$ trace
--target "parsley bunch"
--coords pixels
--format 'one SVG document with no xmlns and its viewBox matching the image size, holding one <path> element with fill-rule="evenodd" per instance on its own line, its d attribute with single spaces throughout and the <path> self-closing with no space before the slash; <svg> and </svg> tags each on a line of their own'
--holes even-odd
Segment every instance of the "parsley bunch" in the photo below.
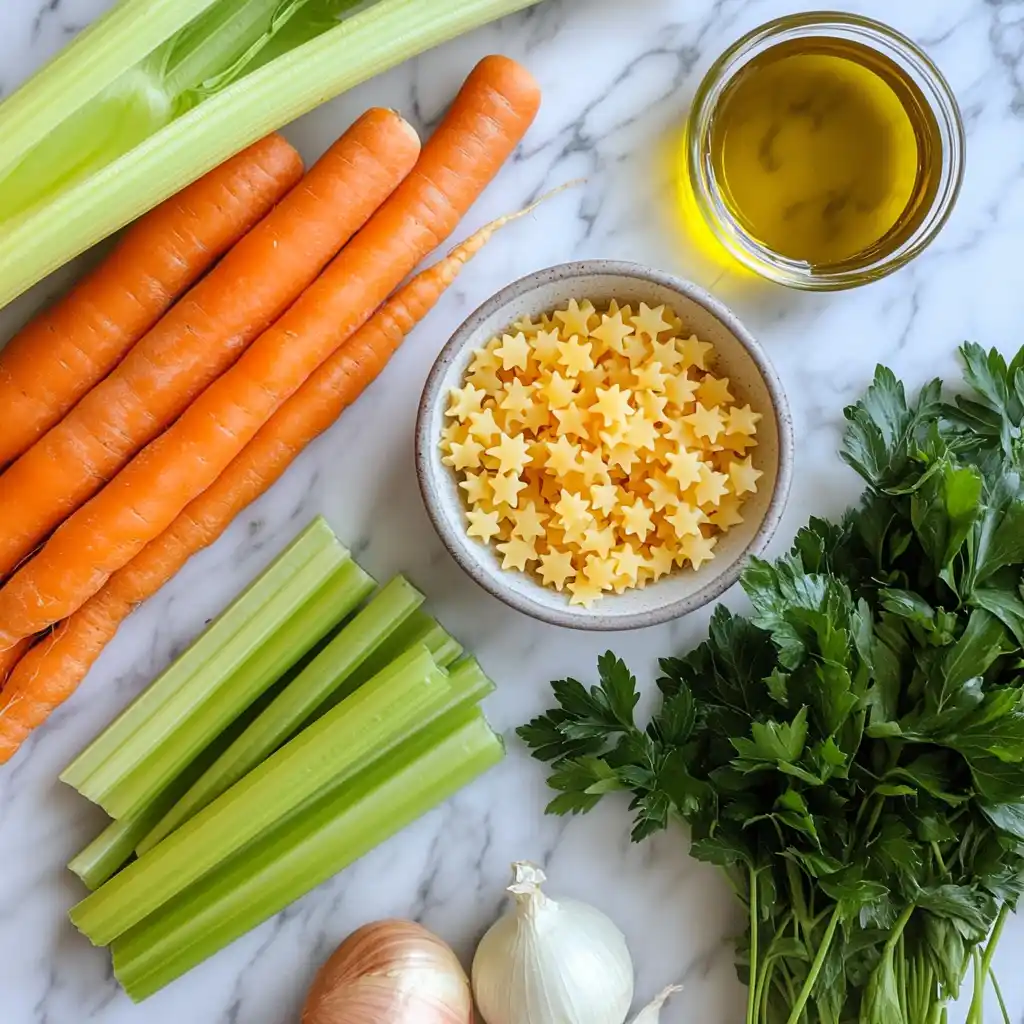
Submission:
<svg viewBox="0 0 1024 1024">
<path fill-rule="evenodd" d="M 842 456 L 868 483 L 861 502 L 836 523 L 814 518 L 797 536 L 790 554 L 773 563 L 753 559 L 741 578 L 753 612 L 745 618 L 718 607 L 707 640 L 686 656 L 661 661 L 662 707 L 644 729 L 635 723 L 636 681 L 610 651 L 599 660 L 600 685 L 589 689 L 571 678 L 553 683 L 558 707 L 519 730 L 537 758 L 552 762 L 553 814 L 586 812 L 610 791 L 631 792 L 637 841 L 679 818 L 690 826 L 692 856 L 722 866 L 749 912 L 748 929 L 738 944 L 740 977 L 750 986 L 746 1024 L 941 1024 L 969 974 L 974 978 L 969 1024 L 982 1024 L 982 1000 L 994 952 L 1005 919 L 1024 891 L 1024 457 L 1024 350 L 1011 362 L 968 344 L 962 350 L 969 395 L 944 404 L 940 380 L 928 384 L 912 402 L 890 370 L 880 367 L 863 400 L 848 409 Z"/>
</svg>

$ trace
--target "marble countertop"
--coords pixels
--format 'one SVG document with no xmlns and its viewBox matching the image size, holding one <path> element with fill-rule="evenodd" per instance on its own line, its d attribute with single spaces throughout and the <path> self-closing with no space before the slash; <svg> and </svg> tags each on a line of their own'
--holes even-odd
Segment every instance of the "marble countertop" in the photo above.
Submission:
<svg viewBox="0 0 1024 1024">
<path fill-rule="evenodd" d="M 776 545 L 779 549 L 810 513 L 835 513 L 856 495 L 857 483 L 835 456 L 843 406 L 859 394 L 879 360 L 909 383 L 956 371 L 953 349 L 965 338 L 1010 350 L 1020 344 L 1024 310 L 1020 247 L 1024 239 L 1024 2 L 1020 0 L 864 0 L 833 5 L 888 20 L 927 48 L 951 81 L 966 116 L 969 139 L 968 175 L 958 206 L 937 242 L 911 266 L 878 284 L 844 294 L 808 295 L 748 282 L 701 260 L 674 228 L 671 156 L 690 97 L 708 64 L 737 36 L 769 18 L 818 4 L 796 0 L 552 0 L 441 48 L 328 103 L 286 130 L 307 157 L 315 157 L 364 107 L 393 105 L 420 126 L 430 127 L 478 57 L 498 49 L 528 64 L 545 88 L 545 105 L 524 146 L 466 220 L 467 230 L 572 177 L 586 176 L 585 188 L 558 197 L 480 256 L 399 354 L 368 397 L 305 453 L 280 484 L 128 622 L 80 692 L 0 775 L 0 1015 L 5 1024 L 147 1023 L 274 1024 L 294 1019 L 313 969 L 342 937 L 362 922 L 389 915 L 415 916 L 467 954 L 499 910 L 510 860 L 529 857 L 547 865 L 552 890 L 600 904 L 625 930 L 637 963 L 637 1002 L 678 979 L 688 987 L 662 1020 L 730 1024 L 742 1018 L 743 992 L 734 977 L 730 937 L 740 924 L 737 909 L 717 872 L 688 859 L 685 836 L 675 830 L 637 847 L 629 843 L 626 803 L 612 799 L 587 818 L 546 818 L 544 774 L 514 739 L 512 729 L 548 704 L 549 678 L 592 673 L 597 655 L 610 645 L 647 679 L 656 657 L 686 649 L 705 632 L 706 614 L 632 635 L 585 635 L 540 625 L 491 599 L 462 574 L 434 536 L 421 505 L 413 471 L 412 432 L 417 397 L 435 353 L 456 325 L 481 301 L 513 278 L 553 263 L 593 256 L 637 260 L 690 277 L 730 304 L 765 345 L 788 390 L 799 437 L 794 490 Z M 56 779 L 58 771 L 315 513 L 323 513 L 379 579 L 403 570 L 430 596 L 432 611 L 475 651 L 499 685 L 488 714 L 511 741 L 503 766 L 138 1009 L 119 991 L 106 954 L 92 948 L 70 927 L 65 914 L 82 890 L 62 866 L 102 825 L 98 814 Z M 0 5 L 0 95 L 5 95 L 113 0 L 4 0 Z M 1024 921 L 1012 921 L 995 960 L 1015 1022 L 1024 1022 Z M 0 315 L 0 339 L 53 286 L 50 282 Z"/>
</svg>

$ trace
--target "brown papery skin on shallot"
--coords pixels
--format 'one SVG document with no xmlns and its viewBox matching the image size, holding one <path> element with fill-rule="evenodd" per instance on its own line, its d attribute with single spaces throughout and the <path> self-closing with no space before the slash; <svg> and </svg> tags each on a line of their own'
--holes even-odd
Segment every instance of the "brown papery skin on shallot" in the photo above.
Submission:
<svg viewBox="0 0 1024 1024">
<path fill-rule="evenodd" d="M 472 999 L 468 977 L 451 948 L 427 929 L 411 921 L 394 919 L 367 924 L 351 934 L 322 967 L 313 982 L 302 1013 L 301 1024 L 473 1024 Z"/>
</svg>

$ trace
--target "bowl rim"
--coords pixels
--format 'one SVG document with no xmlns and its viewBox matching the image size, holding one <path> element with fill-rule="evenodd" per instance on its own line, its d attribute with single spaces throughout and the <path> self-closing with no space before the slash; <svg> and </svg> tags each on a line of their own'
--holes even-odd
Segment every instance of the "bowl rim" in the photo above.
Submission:
<svg viewBox="0 0 1024 1024">
<path fill-rule="evenodd" d="M 736 582 L 749 559 L 762 554 L 779 526 L 791 487 L 794 455 L 794 433 L 789 404 L 780 379 L 761 345 L 733 312 L 703 288 L 676 275 L 635 262 L 597 259 L 561 263 L 527 274 L 499 290 L 467 316 L 438 353 L 423 387 L 415 430 L 415 457 L 417 478 L 425 509 L 440 539 L 457 563 L 478 585 L 510 607 L 549 624 L 587 631 L 611 631 L 639 629 L 677 619 L 714 601 Z M 550 608 L 512 590 L 463 554 L 467 539 L 442 512 L 427 481 L 434 479 L 436 467 L 444 468 L 436 457 L 436 442 L 430 437 L 431 419 L 444 377 L 482 323 L 505 306 L 552 280 L 563 282 L 577 278 L 598 275 L 638 279 L 665 287 L 704 308 L 734 335 L 753 360 L 769 392 L 778 435 L 778 462 L 773 493 L 756 533 L 726 569 L 697 592 L 656 607 L 624 615 L 606 615 L 597 608 Z"/>
</svg>

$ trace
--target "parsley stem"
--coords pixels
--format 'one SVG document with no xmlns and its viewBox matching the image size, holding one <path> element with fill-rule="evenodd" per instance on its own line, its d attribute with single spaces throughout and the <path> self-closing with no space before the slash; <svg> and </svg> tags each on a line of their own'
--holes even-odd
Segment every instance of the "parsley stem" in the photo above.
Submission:
<svg viewBox="0 0 1024 1024">
<path fill-rule="evenodd" d="M 968 1019 L 973 1024 L 982 1024 L 983 1012 L 985 979 L 991 975 L 991 964 L 1005 924 L 1009 908 L 1008 904 L 1004 903 L 1001 907 L 984 950 L 984 954 L 980 956 L 976 950 L 973 957 L 975 974 L 974 995 L 972 1001 Z"/>
<path fill-rule="evenodd" d="M 824 963 L 834 938 L 840 919 L 840 905 L 837 903 L 817 954 L 812 964 L 810 972 L 791 1011 L 787 1024 L 798 1024 Z"/>
<path fill-rule="evenodd" d="M 750 943 L 750 960 L 748 992 L 747 1024 L 757 1024 L 755 1017 L 756 1009 L 756 993 L 759 986 L 758 945 L 758 870 L 751 865 L 750 872 L 750 891 L 749 895 L 751 936 Z"/>
<path fill-rule="evenodd" d="M 990 977 L 1005 1024 L 1012 1024 L 1010 1016 L 1003 995 L 1000 985 L 994 971 L 990 970 Z"/>
</svg>

